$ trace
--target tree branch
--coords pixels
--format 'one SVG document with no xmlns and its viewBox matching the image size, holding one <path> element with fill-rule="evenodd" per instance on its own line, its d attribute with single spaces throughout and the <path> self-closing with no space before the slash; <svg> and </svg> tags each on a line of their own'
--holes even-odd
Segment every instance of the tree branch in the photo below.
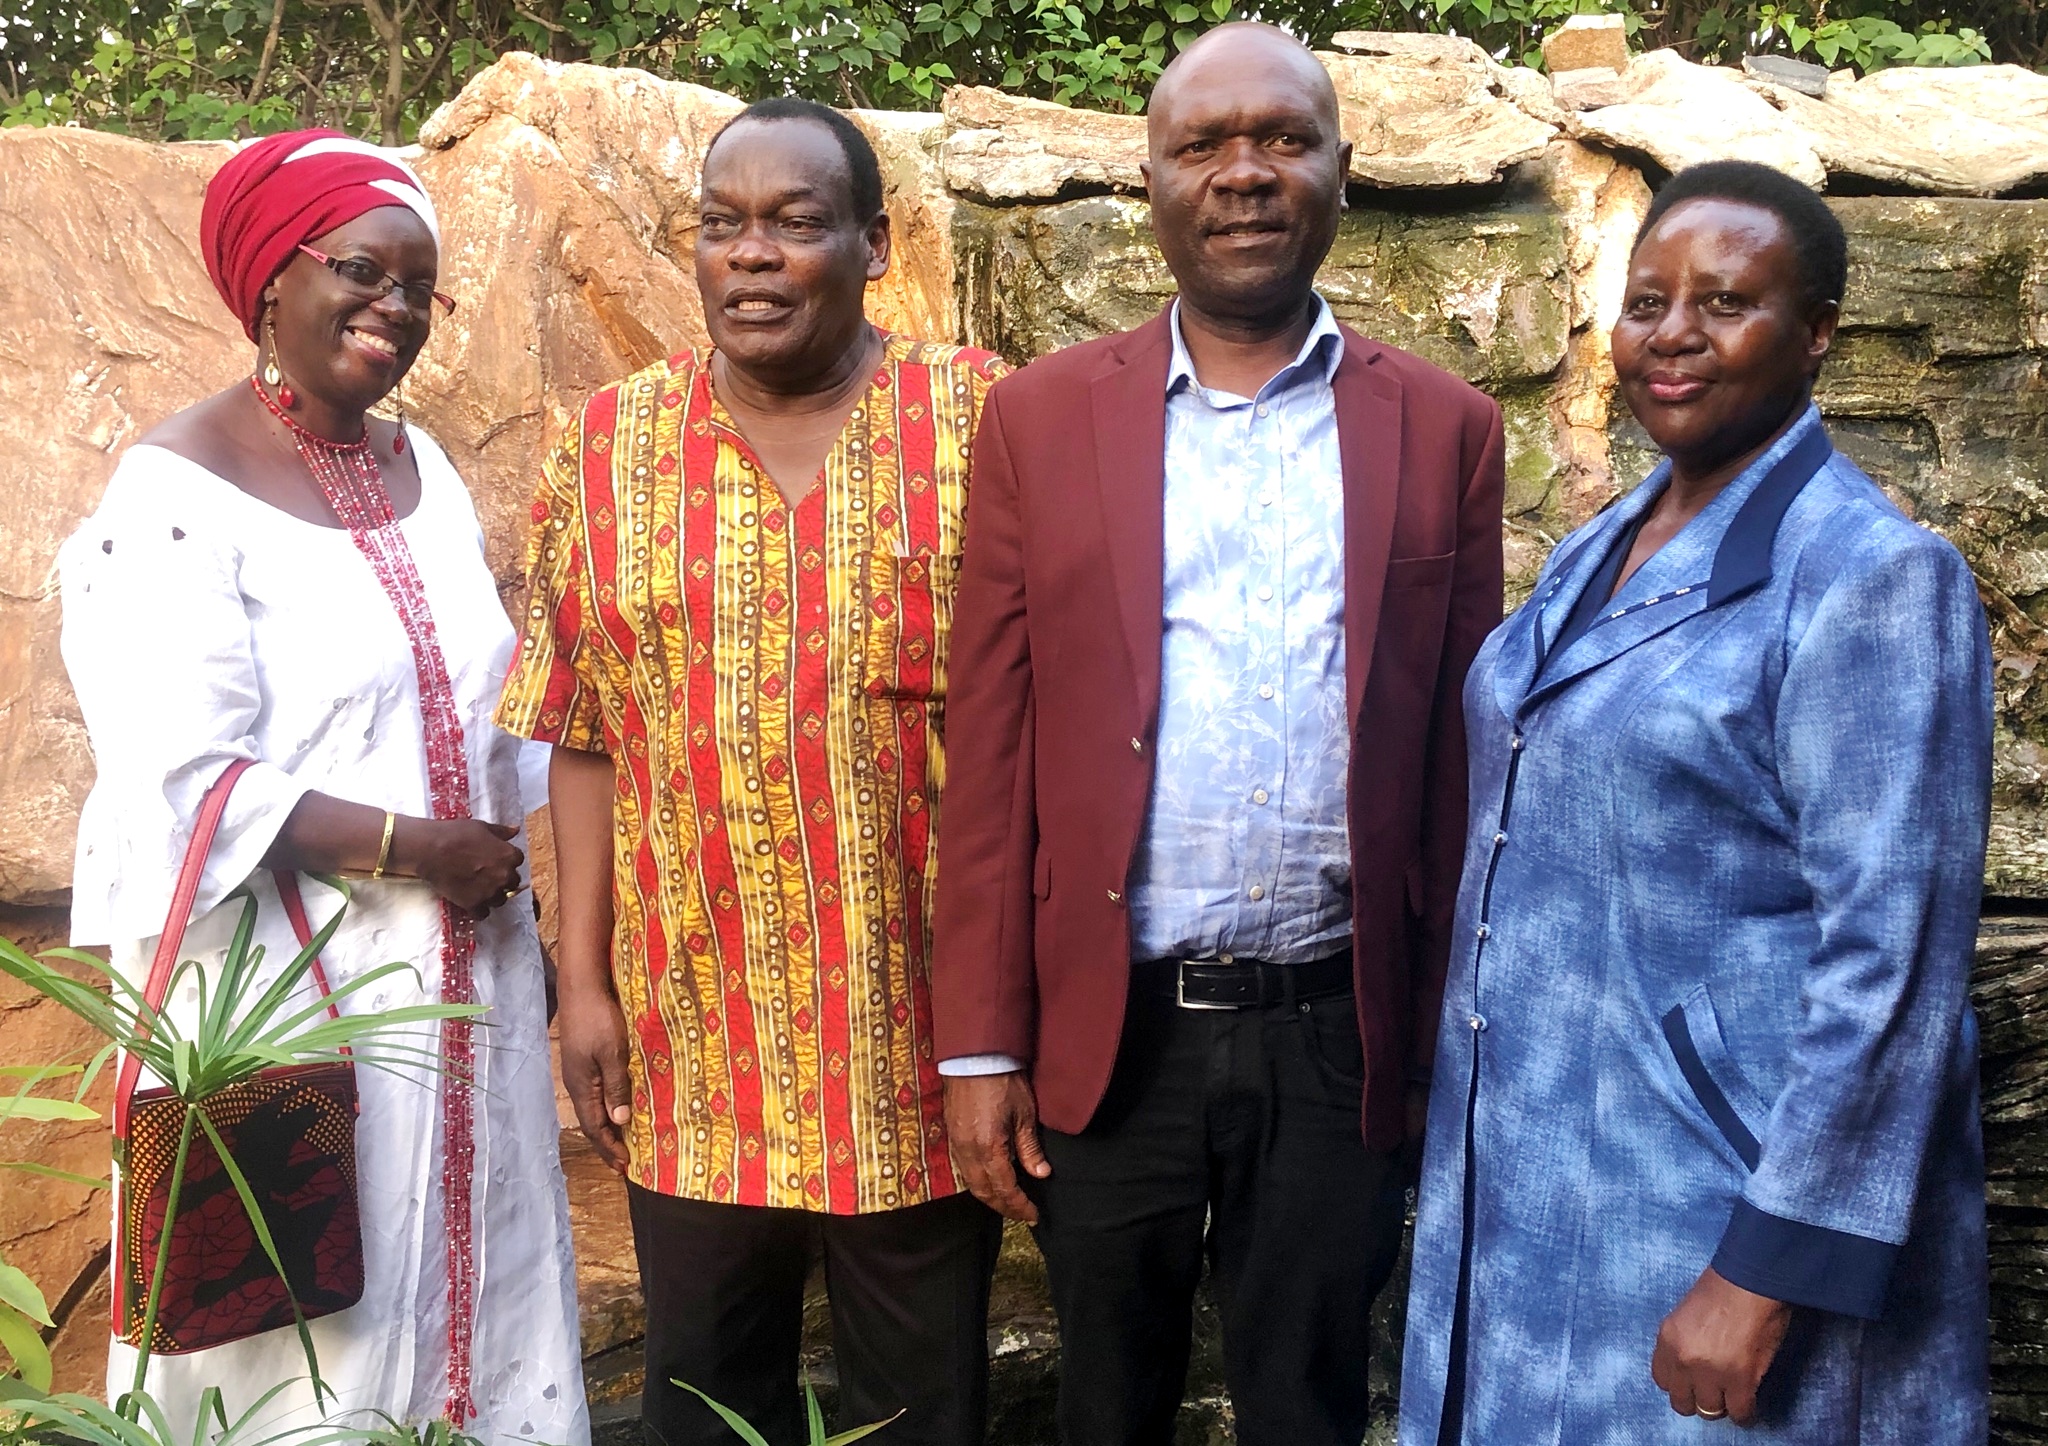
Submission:
<svg viewBox="0 0 2048 1446">
<path fill-rule="evenodd" d="M 566 35 L 571 34 L 568 29 L 535 13 L 526 5 L 514 0 L 512 8 L 521 17 L 557 35 Z"/>
<path fill-rule="evenodd" d="M 451 24 L 446 28 L 443 38 L 425 67 L 419 74 L 418 83 L 411 88 L 404 97 L 404 104 L 409 105 L 420 98 L 434 81 L 449 58 L 458 35 L 455 25 Z"/>
<path fill-rule="evenodd" d="M 246 97 L 247 104 L 253 106 L 261 94 L 271 74 L 277 53 L 285 4 L 285 0 L 274 0 L 272 13 L 259 61 L 258 69 L 249 86 Z M 245 122 L 242 128 L 246 133 L 248 128 Z"/>
</svg>

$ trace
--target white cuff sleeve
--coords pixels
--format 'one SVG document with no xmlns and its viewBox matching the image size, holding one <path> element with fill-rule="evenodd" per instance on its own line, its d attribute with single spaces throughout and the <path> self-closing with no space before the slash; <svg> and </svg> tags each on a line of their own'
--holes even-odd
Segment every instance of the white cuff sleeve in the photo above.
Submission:
<svg viewBox="0 0 2048 1446">
<path fill-rule="evenodd" d="M 964 1077 L 992 1075 L 1022 1071 L 1025 1067 L 1022 1061 L 1003 1054 L 982 1054 L 956 1057 L 940 1061 L 936 1067 L 942 1076 Z"/>
</svg>

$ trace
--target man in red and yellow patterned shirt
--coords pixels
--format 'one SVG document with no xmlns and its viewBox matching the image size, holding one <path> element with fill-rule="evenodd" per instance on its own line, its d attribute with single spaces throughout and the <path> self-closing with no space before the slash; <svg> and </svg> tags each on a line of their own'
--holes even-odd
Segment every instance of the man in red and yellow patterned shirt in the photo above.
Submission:
<svg viewBox="0 0 2048 1446">
<path fill-rule="evenodd" d="M 645 1420 L 650 1441 L 675 1446 L 730 1439 L 721 1421 L 672 1379 L 700 1388 L 779 1441 L 801 1436 L 796 1360 L 808 1241 L 822 1228 L 844 1410 L 850 1425 L 905 1413 L 884 1440 L 979 1446 L 985 1412 L 985 1311 L 1000 1221 L 961 1190 L 948 1150 L 932 1043 L 927 968 L 946 668 L 972 433 L 1001 363 L 988 354 L 881 334 L 864 319 L 863 288 L 887 268 L 889 233 L 876 157 L 856 127 L 825 107 L 780 99 L 751 107 L 722 132 L 705 160 L 696 270 L 714 350 L 671 358 L 595 395 L 547 461 L 537 501 L 524 641 L 500 708 L 504 727 L 557 745 L 551 780 L 562 918 L 560 1031 L 565 1082 L 586 1134 L 627 1180 L 648 1316 Z"/>
</svg>

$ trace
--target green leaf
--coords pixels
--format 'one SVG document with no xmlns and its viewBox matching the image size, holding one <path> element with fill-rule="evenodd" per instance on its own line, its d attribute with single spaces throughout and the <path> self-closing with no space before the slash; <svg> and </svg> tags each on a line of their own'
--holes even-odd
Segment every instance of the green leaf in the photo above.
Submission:
<svg viewBox="0 0 2048 1446">
<path fill-rule="evenodd" d="M 238 1163 L 203 1108 L 195 1107 L 198 1122 L 211 1142 L 220 1161 L 229 1175 L 247 1218 L 278 1278 L 285 1283 L 301 1345 L 316 1385 L 316 1400 L 320 1378 L 317 1360 L 307 1321 L 295 1297 L 291 1295 L 289 1279 L 262 1210 Z"/>
<path fill-rule="evenodd" d="M 0 1168 L 97 1189 L 108 1188 L 110 1182 L 106 1179 L 92 1177 L 62 1170 L 35 1162 L 0 1160 Z"/>
<path fill-rule="evenodd" d="M 886 1420 L 849 1430 L 830 1437 L 823 1442 L 823 1446 L 842 1446 L 861 1439 L 881 1430 L 892 1423 L 904 1413 L 900 1411 Z"/>
<path fill-rule="evenodd" d="M 18 1268 L 0 1261 L 0 1304 L 10 1306 L 45 1328 L 53 1326 L 46 1300 L 34 1282 Z"/>
<path fill-rule="evenodd" d="M 0 1347 L 12 1358 L 17 1372 L 27 1383 L 39 1390 L 47 1391 L 52 1383 L 52 1365 L 49 1352 L 34 1321 L 9 1305 L 0 1304 Z"/>
<path fill-rule="evenodd" d="M 672 1380 L 673 1384 L 691 1392 L 701 1399 L 749 1446 L 770 1446 L 764 1437 L 734 1411 L 716 1401 L 694 1386 L 679 1380 Z"/>
<path fill-rule="evenodd" d="M 86 1121 L 99 1119 L 98 1112 L 82 1104 L 67 1100 L 55 1100 L 29 1096 L 16 1096 L 0 1102 L 0 1120 L 15 1119 L 34 1121 Z"/>
</svg>

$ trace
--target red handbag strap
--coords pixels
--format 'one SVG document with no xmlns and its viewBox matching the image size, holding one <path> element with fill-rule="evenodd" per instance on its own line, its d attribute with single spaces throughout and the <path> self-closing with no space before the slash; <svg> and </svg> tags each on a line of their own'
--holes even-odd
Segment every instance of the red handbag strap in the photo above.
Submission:
<svg viewBox="0 0 2048 1446">
<path fill-rule="evenodd" d="M 273 870 L 273 881 L 301 949 L 311 944 L 312 934 L 296 875 L 289 870 Z M 340 1014 L 332 998 L 332 992 L 321 961 L 317 955 L 311 961 L 310 972 L 326 1004 L 329 1017 L 339 1020 Z M 349 1053 L 345 1045 L 340 1052 Z"/>
<path fill-rule="evenodd" d="M 175 969 L 210 852 L 234 784 L 252 765 L 254 760 L 240 759 L 228 765 L 202 798 L 187 851 L 179 872 L 165 924 L 144 985 L 143 996 L 151 1014 L 161 1010 Z M 113 1129 L 116 1137 L 126 1138 L 133 1098 L 140 1079 L 142 1060 L 138 1051 L 125 1051 L 114 1100 Z M 295 878 L 282 870 L 274 875 L 282 901 L 302 949 L 312 937 Z M 323 969 L 316 957 L 311 970 L 324 997 L 330 993 Z M 138 1044 L 148 1038 L 150 1032 L 147 1017 L 137 1022 Z M 330 999 L 328 1012 L 339 1016 Z"/>
</svg>

